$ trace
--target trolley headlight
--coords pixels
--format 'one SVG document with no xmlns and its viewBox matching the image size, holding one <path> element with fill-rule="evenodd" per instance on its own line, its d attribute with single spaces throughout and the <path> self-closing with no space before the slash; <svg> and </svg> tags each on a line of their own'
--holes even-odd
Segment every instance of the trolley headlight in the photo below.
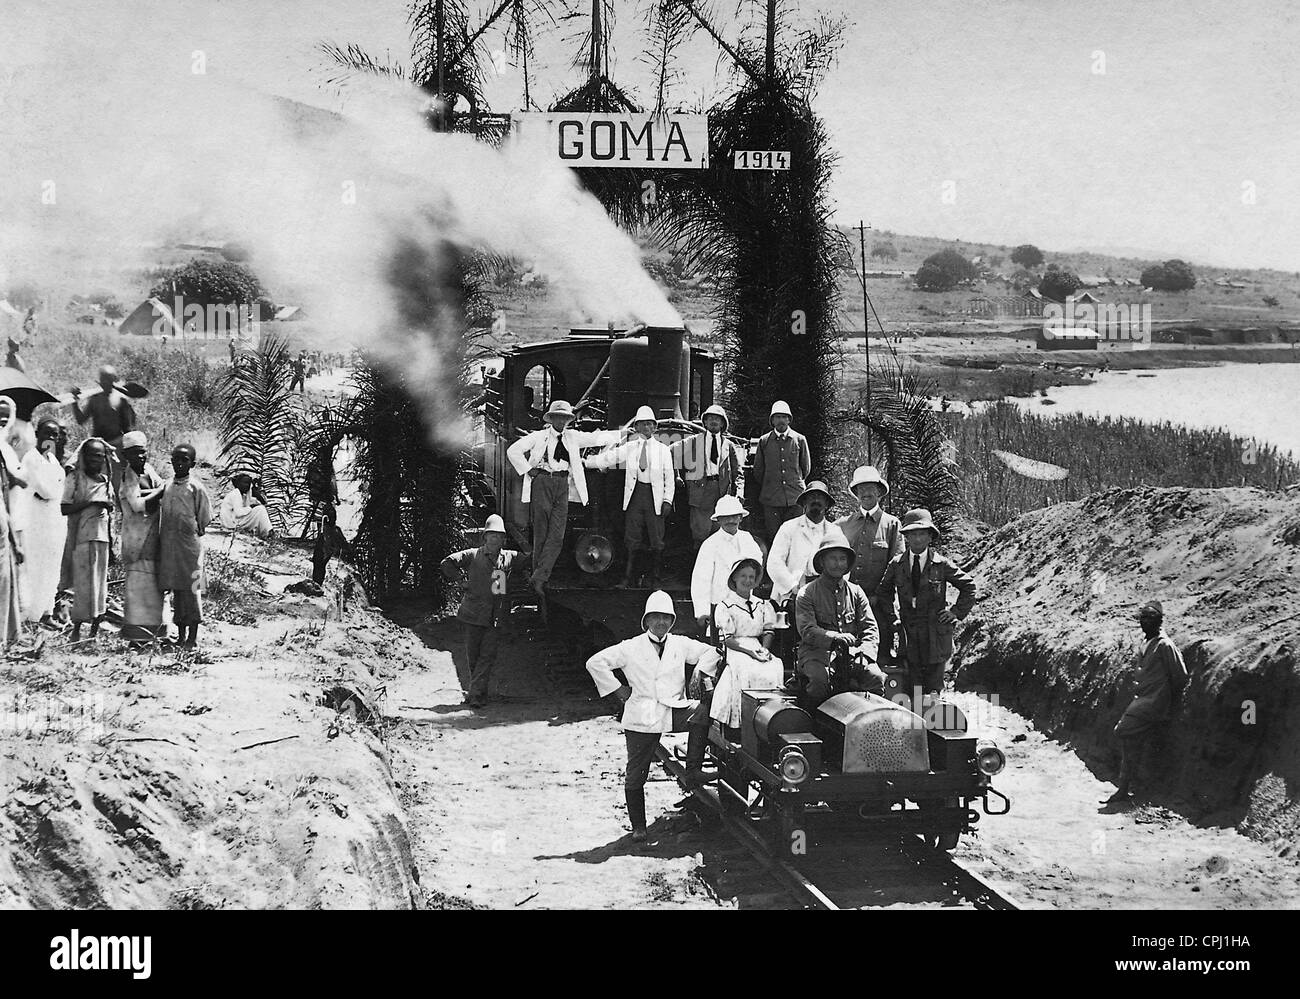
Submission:
<svg viewBox="0 0 1300 999">
<path fill-rule="evenodd" d="M 999 773 L 1005 768 L 1006 762 L 1005 754 L 994 744 L 990 741 L 980 741 L 976 747 L 976 764 L 979 771 L 988 776 L 993 776 Z"/>
<path fill-rule="evenodd" d="M 801 750 L 793 746 L 786 746 L 781 750 L 778 760 L 778 770 L 783 780 L 789 784 L 799 784 L 806 780 L 809 775 L 810 769 L 809 762 Z"/>
</svg>

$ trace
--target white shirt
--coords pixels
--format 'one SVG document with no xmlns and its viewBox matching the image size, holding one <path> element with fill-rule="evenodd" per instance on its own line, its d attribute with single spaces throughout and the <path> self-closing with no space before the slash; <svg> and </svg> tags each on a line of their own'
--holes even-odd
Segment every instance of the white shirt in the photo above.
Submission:
<svg viewBox="0 0 1300 999">
<path fill-rule="evenodd" d="M 726 452 L 724 443 L 720 434 L 705 434 L 705 476 L 719 475 L 719 464 L 725 457 Z M 718 461 L 713 460 L 712 456 L 715 443 L 717 448 Z"/>
<path fill-rule="evenodd" d="M 825 518 L 815 525 L 805 516 L 782 523 L 778 530 L 769 553 L 766 571 L 773 583 L 772 600 L 779 605 L 790 599 L 808 578 L 816 575 L 812 568 L 811 559 L 824 537 L 829 525 Z"/>
<path fill-rule="evenodd" d="M 860 508 L 864 518 L 875 520 L 877 512 L 880 509 L 878 504 L 869 510 L 863 507 Z"/>
<path fill-rule="evenodd" d="M 694 613 L 697 618 L 710 615 L 711 606 L 720 603 L 729 591 L 727 583 L 731 568 L 741 558 L 749 557 L 755 559 L 760 565 L 764 562 L 762 550 L 752 536 L 744 530 L 737 530 L 736 534 L 730 535 L 720 527 L 702 543 L 693 568 L 691 583 L 691 594 Z"/>
<path fill-rule="evenodd" d="M 560 442 L 560 438 L 551 424 L 547 429 L 546 456 L 540 465 L 544 470 L 558 472 L 567 472 L 570 466 L 568 461 L 555 459 L 555 452 Z"/>
<path fill-rule="evenodd" d="M 655 464 L 650 453 L 650 438 L 642 438 L 638 436 L 634 440 L 637 445 L 635 449 L 635 458 L 636 478 L 638 482 L 650 483 L 654 481 Z M 641 469 L 641 460 L 644 453 L 646 467 Z"/>
</svg>

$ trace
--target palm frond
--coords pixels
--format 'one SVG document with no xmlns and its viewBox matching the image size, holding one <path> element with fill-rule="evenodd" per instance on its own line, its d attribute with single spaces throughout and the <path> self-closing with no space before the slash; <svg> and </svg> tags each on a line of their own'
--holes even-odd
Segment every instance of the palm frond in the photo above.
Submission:
<svg viewBox="0 0 1300 999">
<path fill-rule="evenodd" d="M 217 384 L 217 394 L 222 404 L 219 456 L 224 459 L 229 473 L 245 472 L 261 479 L 270 517 L 277 530 L 285 531 L 294 517 L 297 474 L 294 462 L 304 435 L 306 422 L 300 395 L 292 391 L 292 358 L 286 341 L 270 333 L 257 348 L 243 353 L 238 364 L 227 370 Z"/>
</svg>

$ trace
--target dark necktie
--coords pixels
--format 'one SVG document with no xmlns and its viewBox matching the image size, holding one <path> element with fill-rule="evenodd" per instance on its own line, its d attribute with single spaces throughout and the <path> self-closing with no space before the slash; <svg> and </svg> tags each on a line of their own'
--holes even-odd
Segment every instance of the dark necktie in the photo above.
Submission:
<svg viewBox="0 0 1300 999">
<path fill-rule="evenodd" d="M 553 456 L 553 460 L 557 462 L 562 461 L 569 462 L 569 454 L 561 436 L 557 436 L 557 441 Z"/>
<path fill-rule="evenodd" d="M 661 661 L 662 659 L 666 642 L 666 637 L 663 643 L 652 638 L 651 641 Z"/>
<path fill-rule="evenodd" d="M 643 443 L 640 455 L 639 467 L 641 471 L 646 471 L 648 468 L 648 438 Z"/>
<path fill-rule="evenodd" d="M 718 464 L 719 458 L 718 440 L 716 435 L 711 435 L 711 439 L 710 460 L 712 464 L 716 466 Z"/>
<path fill-rule="evenodd" d="M 921 587 L 921 561 L 919 556 L 913 555 L 912 561 L 911 574 L 912 595 L 914 600 L 919 594 Z"/>
</svg>

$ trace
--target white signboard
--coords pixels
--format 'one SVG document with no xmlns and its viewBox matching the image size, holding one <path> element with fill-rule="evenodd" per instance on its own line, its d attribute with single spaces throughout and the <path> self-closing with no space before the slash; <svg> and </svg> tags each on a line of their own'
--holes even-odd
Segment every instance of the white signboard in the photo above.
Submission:
<svg viewBox="0 0 1300 999">
<path fill-rule="evenodd" d="M 523 142 L 544 144 L 551 154 L 568 166 L 656 169 L 702 169 L 708 167 L 708 121 L 706 115 L 678 114 L 661 115 L 638 114 L 545 112 L 512 114 L 512 125 Z"/>
</svg>

